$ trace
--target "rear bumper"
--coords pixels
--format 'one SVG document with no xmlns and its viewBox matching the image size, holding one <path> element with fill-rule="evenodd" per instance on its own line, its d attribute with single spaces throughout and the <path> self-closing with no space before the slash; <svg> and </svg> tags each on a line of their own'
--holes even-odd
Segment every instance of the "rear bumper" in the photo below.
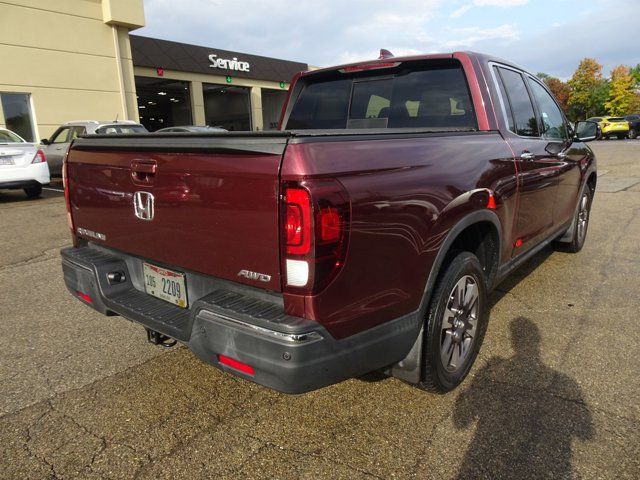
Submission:
<svg viewBox="0 0 640 480">
<path fill-rule="evenodd" d="M 31 164 L 24 166 L 0 166 L 0 188 L 6 189 L 15 188 L 24 188 L 36 184 L 45 185 L 50 183 L 50 175 L 47 163 L 41 162 L 42 163 Z"/>
<path fill-rule="evenodd" d="M 334 339 L 318 322 L 285 315 L 281 297 L 229 282 L 204 277 L 187 271 L 187 286 L 191 304 L 189 309 L 183 309 L 147 295 L 141 287 L 141 259 L 94 247 L 86 246 L 78 248 L 68 248 L 61 251 L 65 283 L 71 293 L 89 306 L 106 315 L 119 314 L 146 327 L 176 339 L 188 346 L 200 359 L 217 367 L 265 386 L 287 393 L 302 393 L 386 367 L 403 359 L 414 344 L 420 328 L 417 314 L 410 314 L 341 340 Z M 218 355 L 229 357 L 252 367 L 255 372 L 251 375 L 219 363 Z M 116 285 L 109 285 L 107 274 L 114 271 L 124 272 L 127 281 Z"/>
</svg>

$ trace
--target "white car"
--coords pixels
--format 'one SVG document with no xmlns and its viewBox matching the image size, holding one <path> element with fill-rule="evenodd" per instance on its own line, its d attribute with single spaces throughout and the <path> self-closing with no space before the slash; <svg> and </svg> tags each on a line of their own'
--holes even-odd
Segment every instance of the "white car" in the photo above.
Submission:
<svg viewBox="0 0 640 480">
<path fill-rule="evenodd" d="M 23 189 L 28 197 L 33 198 L 38 197 L 42 192 L 42 186 L 50 183 L 50 173 L 43 151 L 37 148 L 36 144 L 27 142 L 18 135 L 9 130 L 0 128 L 0 189 Z"/>
</svg>

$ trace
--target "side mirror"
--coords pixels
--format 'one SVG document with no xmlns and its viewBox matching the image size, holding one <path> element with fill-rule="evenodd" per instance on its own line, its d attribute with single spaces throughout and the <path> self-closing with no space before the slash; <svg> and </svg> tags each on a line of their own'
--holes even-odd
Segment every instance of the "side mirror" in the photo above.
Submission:
<svg viewBox="0 0 640 480">
<path fill-rule="evenodd" d="M 584 142 L 592 141 L 598 138 L 600 133 L 600 128 L 598 123 L 590 121 L 578 121 L 575 125 L 575 129 L 574 140 Z"/>
<path fill-rule="evenodd" d="M 42 145 L 50 145 L 50 143 L 49 139 L 44 138 L 46 139 L 41 139 L 40 142 Z"/>
</svg>

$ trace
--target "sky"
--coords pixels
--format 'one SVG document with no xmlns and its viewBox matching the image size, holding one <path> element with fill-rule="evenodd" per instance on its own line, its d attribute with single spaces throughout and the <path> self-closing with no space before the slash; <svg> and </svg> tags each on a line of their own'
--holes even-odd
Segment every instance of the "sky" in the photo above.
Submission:
<svg viewBox="0 0 640 480">
<path fill-rule="evenodd" d="M 397 55 L 471 50 L 490 54 L 507 59 L 534 73 L 543 72 L 567 80 L 583 57 L 592 57 L 602 64 L 605 77 L 618 64 L 634 65 L 640 63 L 640 50 L 637 39 L 640 28 L 640 0 L 323 0 L 144 0 L 146 20 L 146 26 L 133 33 L 140 35 L 234 51 L 303 62 L 317 67 L 376 58 L 381 47 Z"/>
</svg>

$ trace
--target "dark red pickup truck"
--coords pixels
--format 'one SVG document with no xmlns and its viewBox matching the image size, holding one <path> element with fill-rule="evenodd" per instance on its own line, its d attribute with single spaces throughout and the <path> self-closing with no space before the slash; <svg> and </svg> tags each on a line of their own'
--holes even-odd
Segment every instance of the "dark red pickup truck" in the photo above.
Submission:
<svg viewBox="0 0 640 480">
<path fill-rule="evenodd" d="M 541 81 L 506 61 L 474 53 L 456 53 L 397 58 L 386 55 L 378 60 L 301 73 L 294 78 L 278 132 L 153 134 L 84 137 L 73 142 L 65 163 L 65 191 L 74 246 L 61 251 L 64 279 L 71 293 L 104 315 L 118 314 L 145 326 L 150 341 L 167 346 L 179 340 L 205 361 L 240 376 L 284 392 L 300 393 L 379 369 L 429 390 L 448 391 L 463 381 L 477 355 L 486 328 L 488 294 L 510 272 L 554 239 L 572 253 L 582 249 L 597 179 L 594 154 L 583 142 L 597 137 L 597 125 L 587 122 L 570 125 Z"/>
</svg>

